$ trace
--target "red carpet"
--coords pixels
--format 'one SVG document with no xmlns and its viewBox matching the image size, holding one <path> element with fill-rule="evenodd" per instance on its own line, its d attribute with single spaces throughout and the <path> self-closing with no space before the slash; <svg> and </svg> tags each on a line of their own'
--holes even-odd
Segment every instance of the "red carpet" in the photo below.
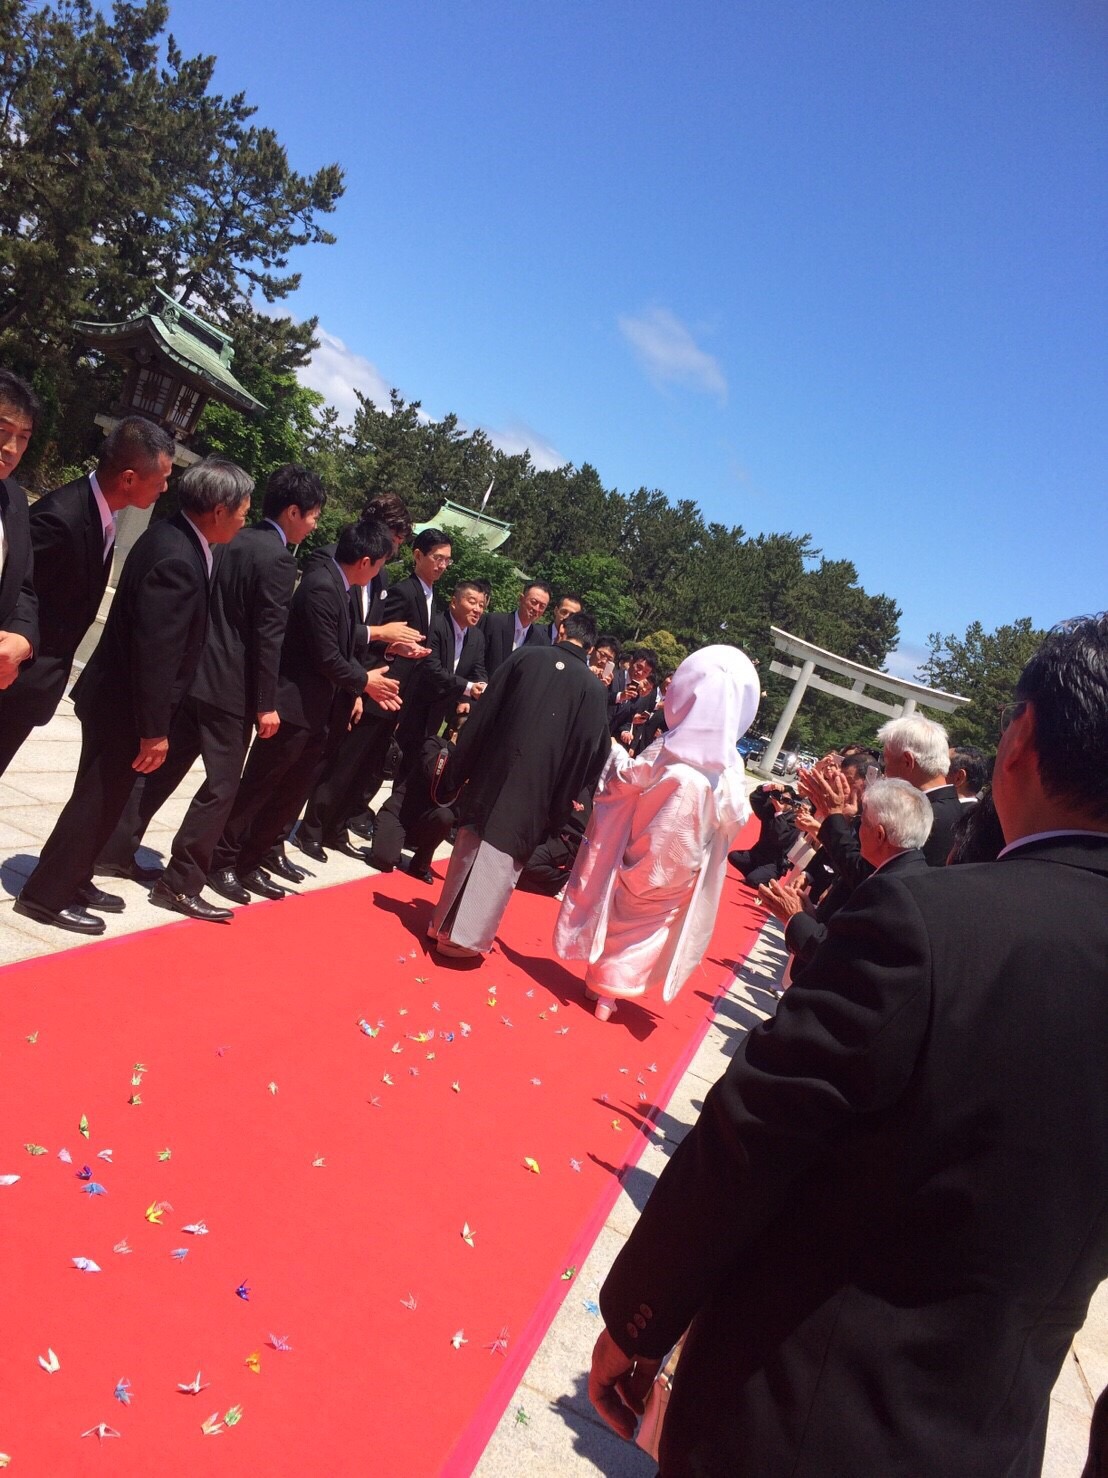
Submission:
<svg viewBox="0 0 1108 1478">
<path fill-rule="evenodd" d="M 187 922 L 8 968 L 0 976 L 0 1175 L 21 1178 L 0 1188 L 0 1448 L 17 1474 L 248 1474 L 409 1475 L 469 1472 L 538 1343 L 618 1192 L 617 1174 L 643 1150 L 642 1120 L 667 1099 L 708 1024 L 730 963 L 745 956 L 761 918 L 730 882 L 706 965 L 666 1013 L 652 999 L 605 1026 L 587 1014 L 576 975 L 549 957 L 555 902 L 521 895 L 514 897 L 495 954 L 479 969 L 438 964 L 422 948 L 431 897 L 400 873 L 241 911 L 230 929 Z M 215 1412 L 223 1430 L 205 1436 L 201 1424 Z M 37 1361 L 53 1350 L 60 1368 L 48 1374 Z M 100 1272 L 77 1270 L 73 1258 L 92 1258 Z M 206 1390 L 181 1392 L 200 1373 Z M 157 1225 L 144 1213 L 168 1202 Z M 101 1422 L 121 1437 L 94 1435 Z"/>
</svg>

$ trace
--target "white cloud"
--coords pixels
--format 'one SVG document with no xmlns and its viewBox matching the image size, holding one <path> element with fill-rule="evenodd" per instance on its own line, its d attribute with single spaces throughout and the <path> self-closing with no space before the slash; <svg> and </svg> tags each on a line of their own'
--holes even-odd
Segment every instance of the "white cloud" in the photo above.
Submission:
<svg viewBox="0 0 1108 1478">
<path fill-rule="evenodd" d="M 631 346 L 641 366 L 656 385 L 675 383 L 716 396 L 722 402 L 727 396 L 727 382 L 719 361 L 699 347 L 688 327 L 669 309 L 655 306 L 638 315 L 621 315 L 618 319 L 618 329 Z"/>
<path fill-rule="evenodd" d="M 565 465 L 569 459 L 561 455 L 554 446 L 529 427 L 521 423 L 512 423 L 503 429 L 482 428 L 495 447 L 506 455 L 512 456 L 522 454 L 525 450 L 529 451 L 532 463 L 537 470 L 554 470 Z"/>
<path fill-rule="evenodd" d="M 319 327 L 317 334 L 319 345 L 308 365 L 299 371 L 299 377 L 304 384 L 323 395 L 326 403 L 338 410 L 340 423 L 348 426 L 353 420 L 358 404 L 355 391 L 360 391 L 378 406 L 387 410 L 390 404 L 390 384 L 372 362 L 351 350 L 341 339 Z"/>
<path fill-rule="evenodd" d="M 892 676 L 911 681 L 917 680 L 917 672 L 928 657 L 929 649 L 925 647 L 906 643 L 887 655 L 885 666 L 887 672 Z"/>
</svg>

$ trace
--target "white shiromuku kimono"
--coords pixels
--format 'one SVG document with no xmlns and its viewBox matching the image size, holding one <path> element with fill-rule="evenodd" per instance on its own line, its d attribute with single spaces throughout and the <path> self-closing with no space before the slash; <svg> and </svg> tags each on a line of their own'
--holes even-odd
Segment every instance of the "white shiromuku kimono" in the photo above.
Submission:
<svg viewBox="0 0 1108 1478">
<path fill-rule="evenodd" d="M 554 935 L 555 952 L 564 960 L 587 960 L 586 987 L 602 997 L 636 997 L 659 985 L 666 1003 L 673 999 L 701 959 L 712 935 L 725 875 L 727 853 L 750 814 L 743 764 L 735 746 L 755 715 L 760 694 L 756 670 L 736 648 L 714 646 L 696 653 L 679 666 L 665 702 L 669 730 L 634 761 L 617 745 L 598 788 L 593 815 L 562 904 Z"/>
</svg>

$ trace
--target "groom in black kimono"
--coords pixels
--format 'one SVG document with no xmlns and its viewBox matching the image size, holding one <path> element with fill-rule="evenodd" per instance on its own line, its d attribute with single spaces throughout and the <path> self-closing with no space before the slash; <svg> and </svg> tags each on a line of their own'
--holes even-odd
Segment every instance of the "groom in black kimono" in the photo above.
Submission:
<svg viewBox="0 0 1108 1478">
<path fill-rule="evenodd" d="M 444 791 L 462 789 L 458 806 L 461 824 L 443 888 L 429 931 L 440 954 L 475 959 L 488 952 L 520 871 L 545 833 L 567 821 L 581 788 L 595 784 L 610 752 L 606 689 L 586 663 L 597 633 L 593 619 L 581 613 L 566 618 L 564 641 L 558 645 L 528 644 L 511 654 L 493 676 L 463 730 L 437 799 L 445 799 Z"/>
</svg>

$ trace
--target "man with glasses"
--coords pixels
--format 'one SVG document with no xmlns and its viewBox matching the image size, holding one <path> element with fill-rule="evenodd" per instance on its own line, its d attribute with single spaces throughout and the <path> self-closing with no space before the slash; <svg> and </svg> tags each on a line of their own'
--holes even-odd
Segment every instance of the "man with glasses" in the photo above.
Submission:
<svg viewBox="0 0 1108 1478">
<path fill-rule="evenodd" d="M 1050 1394 L 1096 1287 L 1108 1276 L 1108 1075 L 1103 1068 L 1108 1018 L 1108 614 L 1056 628 L 1024 669 L 998 750 L 991 787 L 1007 845 L 995 861 L 907 874 L 882 867 L 831 921 L 827 938 L 768 1021 L 752 1030 L 663 1173 L 600 1294 L 606 1326 L 594 1352 L 590 1394 L 609 1424 L 626 1436 L 664 1355 L 688 1328 L 662 1432 L 662 1472 L 908 1474 L 915 1478 L 1032 1478 L 1041 1471 Z"/>
</svg>

